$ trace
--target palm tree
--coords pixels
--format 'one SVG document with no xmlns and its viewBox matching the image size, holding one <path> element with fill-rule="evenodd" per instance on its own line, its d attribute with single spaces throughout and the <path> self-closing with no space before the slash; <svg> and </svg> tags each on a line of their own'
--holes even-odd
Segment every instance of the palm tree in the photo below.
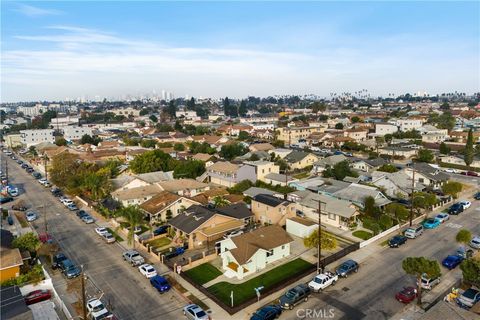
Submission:
<svg viewBox="0 0 480 320">
<path fill-rule="evenodd" d="M 144 217 L 142 212 L 137 205 L 135 206 L 130 205 L 119 210 L 119 215 L 123 220 L 129 224 L 127 239 L 128 244 L 132 244 L 135 249 L 135 245 L 134 236 L 136 227 L 145 225 Z"/>
</svg>

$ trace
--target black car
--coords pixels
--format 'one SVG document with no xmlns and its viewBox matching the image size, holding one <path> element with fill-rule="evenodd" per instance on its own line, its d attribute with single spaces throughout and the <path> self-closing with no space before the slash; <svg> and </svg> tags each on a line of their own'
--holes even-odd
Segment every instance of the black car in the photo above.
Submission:
<svg viewBox="0 0 480 320">
<path fill-rule="evenodd" d="M 82 210 L 80 210 L 76 212 L 76 214 L 81 220 L 84 216 L 85 217 L 89 215 L 86 211 Z"/>
<path fill-rule="evenodd" d="M 53 257 L 52 268 L 53 269 L 59 268 L 64 260 L 67 260 L 67 257 L 62 253 L 58 253 L 60 254 L 57 254 Z"/>
<path fill-rule="evenodd" d="M 21 165 L 21 168 L 25 169 L 29 167 L 28 164 L 24 163 Z"/>
<path fill-rule="evenodd" d="M 1 197 L 0 200 L 0 204 L 2 204 L 10 202 L 14 200 L 12 197 Z"/>
<path fill-rule="evenodd" d="M 62 195 L 62 193 L 61 189 L 57 188 L 59 187 L 54 187 L 51 189 L 51 193 L 55 196 L 57 197 Z"/>
<path fill-rule="evenodd" d="M 30 167 L 29 166 L 26 170 L 27 173 L 33 173 L 34 171 L 34 169 Z"/>
<path fill-rule="evenodd" d="M 311 289 L 305 284 L 299 284 L 299 285 L 287 291 L 284 295 L 280 297 L 279 301 L 281 308 L 286 309 L 293 309 L 295 305 L 296 305 L 303 301 L 307 301 L 311 293 Z"/>
<path fill-rule="evenodd" d="M 157 236 L 162 234 L 166 234 L 168 231 L 169 226 L 165 225 L 158 227 L 157 229 L 153 231 L 154 236 Z"/>
<path fill-rule="evenodd" d="M 388 244 L 390 248 L 397 248 L 401 245 L 406 243 L 407 239 L 408 238 L 402 235 L 396 235 L 388 241 Z"/>
<path fill-rule="evenodd" d="M 474 194 L 474 199 L 479 200 L 480 200 L 480 192 L 476 192 L 478 193 Z"/>
<path fill-rule="evenodd" d="M 463 204 L 459 203 L 455 203 L 449 208 L 448 213 L 448 214 L 453 215 L 457 215 L 464 211 L 464 209 Z"/>
<path fill-rule="evenodd" d="M 350 259 L 342 263 L 336 270 L 336 274 L 340 277 L 347 277 L 349 273 L 354 272 L 358 272 L 359 266 L 357 262 L 353 260 Z"/>
<path fill-rule="evenodd" d="M 265 307 L 259 309 L 251 316 L 250 320 L 272 320 L 277 318 L 281 315 L 282 311 L 281 307 L 277 305 L 270 305 L 266 306 L 263 306 Z"/>
<path fill-rule="evenodd" d="M 35 179 L 39 179 L 43 176 L 38 172 L 33 172 L 32 175 Z"/>
</svg>

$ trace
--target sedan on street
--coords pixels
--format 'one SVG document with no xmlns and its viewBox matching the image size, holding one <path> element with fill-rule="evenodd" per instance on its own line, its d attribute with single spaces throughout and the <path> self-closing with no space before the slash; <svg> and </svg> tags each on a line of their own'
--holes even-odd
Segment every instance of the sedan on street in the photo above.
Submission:
<svg viewBox="0 0 480 320">
<path fill-rule="evenodd" d="M 464 259 L 464 258 L 458 255 L 449 255 L 442 261 L 442 265 L 448 269 L 451 270 L 457 267 Z"/>
<path fill-rule="evenodd" d="M 428 218 L 430 219 L 425 220 L 423 224 L 423 227 L 426 229 L 433 229 L 438 227 L 441 223 L 439 220 L 432 218 Z"/>
<path fill-rule="evenodd" d="M 471 203 L 472 202 L 465 200 L 459 202 L 463 207 L 464 210 L 467 210 L 469 207 L 470 209 Z"/>
<path fill-rule="evenodd" d="M 26 217 L 27 221 L 31 222 L 36 220 L 37 218 L 37 214 L 35 212 L 31 211 L 30 211 L 26 213 Z"/>
<path fill-rule="evenodd" d="M 96 229 L 95 227 L 95 232 L 99 235 L 101 236 L 106 233 L 108 233 L 108 232 L 107 228 L 103 227 L 97 227 Z"/>
<path fill-rule="evenodd" d="M 444 212 L 437 214 L 435 217 L 436 220 L 440 221 L 440 223 L 443 223 L 449 220 L 449 214 L 447 213 Z"/>
<path fill-rule="evenodd" d="M 138 267 L 138 268 L 141 274 L 145 276 L 147 278 L 151 278 L 157 275 L 157 272 L 153 266 L 149 264 L 144 264 Z"/>
<path fill-rule="evenodd" d="M 270 305 L 266 306 L 262 307 L 264 308 L 259 309 L 251 316 L 250 320 L 272 320 L 277 318 L 281 315 L 282 311 L 281 307 L 277 305 Z"/>
<path fill-rule="evenodd" d="M 397 248 L 401 245 L 405 244 L 408 238 L 402 235 L 396 235 L 388 241 L 388 244 L 390 248 Z"/>
<path fill-rule="evenodd" d="M 399 292 L 395 295 L 395 298 L 400 302 L 407 304 L 414 300 L 417 296 L 417 289 L 413 287 L 409 286 L 407 287 L 405 287 Z"/>
<path fill-rule="evenodd" d="M 357 262 L 353 260 L 348 260 L 344 262 L 336 269 L 336 274 L 341 277 L 347 277 L 349 273 L 354 272 L 358 272 L 358 269 L 359 267 Z"/>
<path fill-rule="evenodd" d="M 171 287 L 167 280 L 164 277 L 157 275 L 152 277 L 151 276 L 150 281 L 151 285 L 157 289 L 160 293 L 163 293 L 169 291 Z"/>
<path fill-rule="evenodd" d="M 471 240 L 469 244 L 472 248 L 479 249 L 480 249 L 480 236 L 474 236 Z"/>
</svg>

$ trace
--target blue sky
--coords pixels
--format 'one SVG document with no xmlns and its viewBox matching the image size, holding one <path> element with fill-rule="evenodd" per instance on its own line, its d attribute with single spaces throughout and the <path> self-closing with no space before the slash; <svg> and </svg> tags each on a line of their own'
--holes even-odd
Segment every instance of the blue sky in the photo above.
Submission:
<svg viewBox="0 0 480 320">
<path fill-rule="evenodd" d="M 125 94 L 141 94 L 164 89 L 177 95 L 242 97 L 249 95 L 301 94 L 312 93 L 328 96 L 330 92 L 341 92 L 367 89 L 375 95 L 423 91 L 434 93 L 457 91 L 471 93 L 480 89 L 480 2 L 197 2 L 102 2 L 88 1 L 78 2 L 2 1 L 1 15 L 2 57 L 2 101 L 17 101 L 87 97 L 119 97 Z"/>
</svg>

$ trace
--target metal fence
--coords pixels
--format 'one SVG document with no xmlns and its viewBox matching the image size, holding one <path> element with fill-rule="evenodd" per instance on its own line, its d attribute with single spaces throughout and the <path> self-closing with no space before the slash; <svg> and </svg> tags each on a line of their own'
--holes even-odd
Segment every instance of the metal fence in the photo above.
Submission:
<svg viewBox="0 0 480 320">
<path fill-rule="evenodd" d="M 325 266 L 342 258 L 350 253 L 355 251 L 359 249 L 360 247 L 360 243 L 356 242 L 358 243 L 354 243 L 335 253 L 322 259 L 321 261 L 321 265 Z"/>
</svg>

